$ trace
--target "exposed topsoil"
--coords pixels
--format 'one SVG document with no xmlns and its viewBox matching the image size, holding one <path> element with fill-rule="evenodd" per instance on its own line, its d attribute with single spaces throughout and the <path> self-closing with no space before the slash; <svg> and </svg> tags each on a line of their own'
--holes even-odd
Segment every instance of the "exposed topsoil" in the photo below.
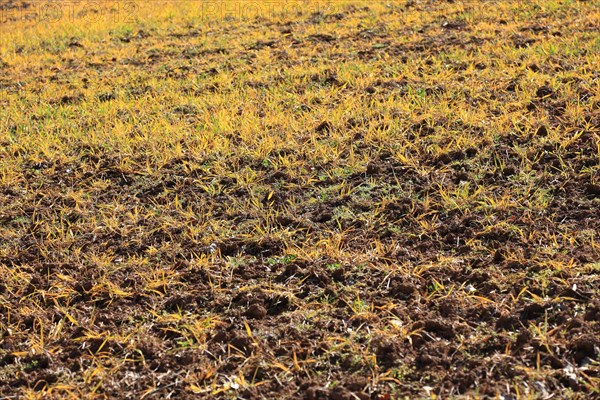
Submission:
<svg viewBox="0 0 600 400">
<path fill-rule="evenodd" d="M 273 17 L 242 19 L 162 19 L 159 15 L 102 31 L 33 39 L 18 38 L 3 47 L 0 66 L 0 397 L 198 398 L 331 399 L 454 398 L 593 398 L 599 396 L 600 289 L 600 119 L 598 9 L 593 2 L 521 5 L 507 2 L 495 10 L 452 2 L 395 2 L 330 6 Z M 3 23 L 0 29 L 18 30 L 19 21 Z"/>
</svg>

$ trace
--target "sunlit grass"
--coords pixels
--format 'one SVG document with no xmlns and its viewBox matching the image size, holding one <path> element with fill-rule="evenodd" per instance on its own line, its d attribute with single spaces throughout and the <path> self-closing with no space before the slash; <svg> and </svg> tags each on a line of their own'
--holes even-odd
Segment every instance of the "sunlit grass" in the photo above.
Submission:
<svg viewBox="0 0 600 400">
<path fill-rule="evenodd" d="M 0 382 L 21 387 L 2 391 L 29 397 L 124 397 L 123 387 L 134 397 L 201 395 L 222 397 L 295 396 L 312 385 L 333 392 L 353 376 L 364 377 L 363 395 L 452 396 L 463 394 L 535 398 L 546 390 L 557 396 L 597 395 L 597 360 L 590 354 L 589 369 L 577 369 L 571 327 L 584 336 L 598 334 L 597 323 L 585 318 L 598 294 L 598 210 L 600 145 L 598 72 L 600 9 L 595 2 L 364 2 L 347 0 L 332 3 L 300 1 L 256 6 L 201 1 L 100 3 L 98 10 L 73 8 L 64 17 L 39 16 L 41 2 L 27 12 L 3 9 L 0 31 L 0 338 Z M 452 381 L 445 386 L 420 357 L 442 340 L 454 349 L 445 362 L 489 369 L 489 386 Z M 494 320 L 527 314 L 533 317 L 496 328 Z M 519 373 L 509 378 L 500 359 L 510 356 Z M 525 353 L 511 352 L 520 340 L 532 348 Z M 579 386 L 563 386 L 575 374 Z M 481 350 L 488 341 L 499 349 Z"/>
</svg>

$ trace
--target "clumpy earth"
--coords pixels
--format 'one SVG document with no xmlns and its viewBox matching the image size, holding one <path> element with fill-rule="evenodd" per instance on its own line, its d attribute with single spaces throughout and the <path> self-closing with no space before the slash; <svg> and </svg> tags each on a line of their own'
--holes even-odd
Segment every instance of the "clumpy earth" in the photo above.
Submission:
<svg viewBox="0 0 600 400">
<path fill-rule="evenodd" d="M 346 1 L 246 7 L 247 2 L 211 3 L 200 2 L 104 4 L 95 8 L 75 6 L 49 23 L 40 2 L 2 1 L 0 38 L 0 398 L 44 398 L 387 399 L 418 398 L 589 399 L 599 397 L 600 305 L 600 75 L 599 4 L 595 1 L 516 2 Z"/>
</svg>

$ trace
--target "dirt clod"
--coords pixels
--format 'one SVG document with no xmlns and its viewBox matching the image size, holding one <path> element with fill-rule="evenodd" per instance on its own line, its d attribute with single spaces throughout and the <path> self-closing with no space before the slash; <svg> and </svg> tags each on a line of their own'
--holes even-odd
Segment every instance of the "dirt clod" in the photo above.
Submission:
<svg viewBox="0 0 600 400">
<path fill-rule="evenodd" d="M 267 311 L 265 307 L 261 305 L 257 304 L 251 304 L 245 313 L 246 316 L 253 319 L 263 319 L 267 316 Z"/>
</svg>

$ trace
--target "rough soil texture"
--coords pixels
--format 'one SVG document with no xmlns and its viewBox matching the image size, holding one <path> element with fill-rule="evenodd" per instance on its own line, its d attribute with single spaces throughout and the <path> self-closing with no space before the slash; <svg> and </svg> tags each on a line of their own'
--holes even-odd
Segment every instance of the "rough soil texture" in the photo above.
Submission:
<svg viewBox="0 0 600 400">
<path fill-rule="evenodd" d="M 0 49 L 0 398 L 201 398 L 379 400 L 398 398 L 595 398 L 599 397 L 600 305 L 600 118 L 598 8 L 597 2 L 519 4 L 508 1 L 494 8 L 457 2 L 393 1 L 389 4 L 343 3 L 271 17 L 219 19 L 149 16 L 127 24 L 31 38 L 20 20 L 0 24 L 0 35 L 23 31 Z"/>
</svg>

